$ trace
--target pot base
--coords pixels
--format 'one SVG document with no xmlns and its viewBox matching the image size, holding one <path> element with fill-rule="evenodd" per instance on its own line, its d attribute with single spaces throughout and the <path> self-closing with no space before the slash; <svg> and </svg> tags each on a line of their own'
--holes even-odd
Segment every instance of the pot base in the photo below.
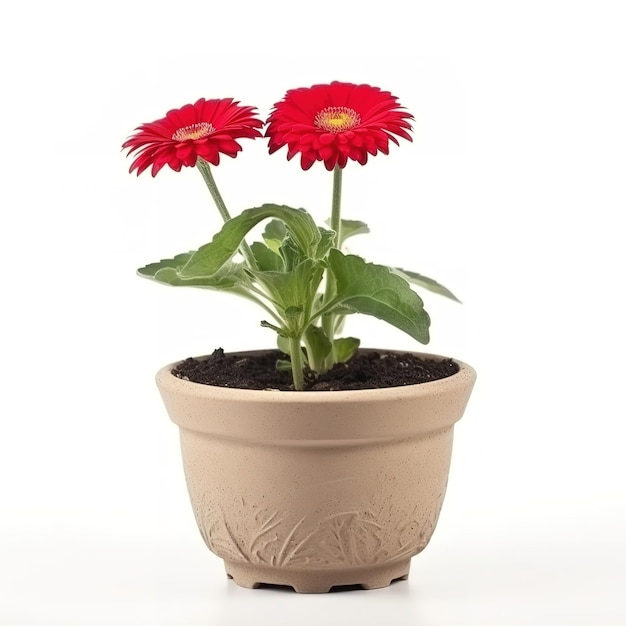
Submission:
<svg viewBox="0 0 626 626">
<path fill-rule="evenodd" d="M 242 587 L 255 589 L 263 585 L 278 585 L 291 587 L 298 593 L 328 593 L 333 587 L 342 586 L 357 586 L 366 590 L 387 587 L 396 580 L 407 580 L 409 572 L 410 559 L 380 565 L 337 570 L 333 569 L 323 570 L 297 570 L 281 568 L 275 568 L 225 560 L 225 567 L 227 575 L 238 585 Z"/>
</svg>

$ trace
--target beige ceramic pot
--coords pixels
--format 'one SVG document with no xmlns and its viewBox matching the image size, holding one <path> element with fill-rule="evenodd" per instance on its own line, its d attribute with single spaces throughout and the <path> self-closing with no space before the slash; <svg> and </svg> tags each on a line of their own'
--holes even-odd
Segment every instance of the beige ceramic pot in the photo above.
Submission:
<svg viewBox="0 0 626 626">
<path fill-rule="evenodd" d="M 470 366 L 460 362 L 460 371 L 449 378 L 417 385 L 373 390 L 310 392 L 257 391 L 214 387 L 182 380 L 171 374 L 173 364 L 159 370 L 156 381 L 171 419 L 179 426 L 184 469 L 191 502 L 202 537 L 209 549 L 224 560 L 227 574 L 241 586 L 253 588 L 263 584 L 287 585 L 302 593 L 328 592 L 333 586 L 359 585 L 366 589 L 386 587 L 395 579 L 408 577 L 410 559 L 425 548 L 435 528 L 445 494 L 450 463 L 454 423 L 461 418 L 477 375 Z"/>
</svg>

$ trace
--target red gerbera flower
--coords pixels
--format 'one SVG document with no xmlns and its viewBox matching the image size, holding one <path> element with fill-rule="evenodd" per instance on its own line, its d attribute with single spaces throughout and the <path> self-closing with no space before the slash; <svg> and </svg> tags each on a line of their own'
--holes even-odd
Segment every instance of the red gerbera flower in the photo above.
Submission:
<svg viewBox="0 0 626 626">
<path fill-rule="evenodd" d="M 269 150 L 270 154 L 287 144 L 288 148 L 287 158 L 291 159 L 296 153 L 301 152 L 301 165 L 304 170 L 309 169 L 315 161 L 324 161 L 327 170 L 345 167 L 349 158 L 365 165 L 369 154 L 376 155 L 378 151 L 387 154 L 389 149 L 389 139 L 398 144 L 396 136 L 412 141 L 407 131 L 412 129 L 408 121 L 414 117 L 402 109 L 394 95 L 378 88 L 363 84 L 359 85 L 334 81 L 330 84 L 321 84 L 287 91 L 282 101 L 276 103 L 268 119 L 266 135 L 269 139 Z"/>
<path fill-rule="evenodd" d="M 130 172 L 136 169 L 138 175 L 152 165 L 152 177 L 166 164 L 176 171 L 180 171 L 182 166 L 195 166 L 198 156 L 214 165 L 219 165 L 220 153 L 235 157 L 242 148 L 235 140 L 241 138 L 254 138 L 262 136 L 258 128 L 263 127 L 263 122 L 254 116 L 256 108 L 248 106 L 241 106 L 232 99 L 218 99 L 206 100 L 202 97 L 194 104 L 188 104 L 179 109 L 170 110 L 164 118 L 139 126 L 136 133 L 124 142 L 123 148 L 130 148 L 128 155 L 139 150 L 137 155 L 130 168 Z"/>
</svg>

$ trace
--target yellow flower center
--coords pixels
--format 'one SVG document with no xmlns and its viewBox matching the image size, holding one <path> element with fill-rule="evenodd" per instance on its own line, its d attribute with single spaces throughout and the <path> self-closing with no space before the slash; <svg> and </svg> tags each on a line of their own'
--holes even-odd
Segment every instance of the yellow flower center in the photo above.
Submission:
<svg viewBox="0 0 626 626">
<path fill-rule="evenodd" d="M 215 129 L 211 123 L 205 122 L 199 122 L 180 128 L 173 133 L 172 140 L 177 141 L 184 141 L 201 139 L 209 135 L 215 131 Z"/>
<path fill-rule="evenodd" d="M 327 107 L 316 114 L 315 119 L 315 125 L 324 130 L 333 133 L 339 133 L 351 129 L 360 124 L 360 115 L 352 109 L 347 107 Z"/>
</svg>

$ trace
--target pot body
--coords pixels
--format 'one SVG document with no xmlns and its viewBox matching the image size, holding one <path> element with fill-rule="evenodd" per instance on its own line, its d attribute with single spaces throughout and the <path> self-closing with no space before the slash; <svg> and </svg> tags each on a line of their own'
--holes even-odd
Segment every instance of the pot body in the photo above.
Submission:
<svg viewBox="0 0 626 626">
<path fill-rule="evenodd" d="M 451 377 L 419 385 L 371 390 L 314 392 L 258 391 L 215 387 L 182 380 L 171 374 L 172 363 L 157 373 L 157 383 L 170 418 L 179 426 L 184 469 L 191 502 L 200 532 L 209 549 L 224 560 L 227 573 L 240 586 L 256 587 L 263 583 L 292 586 L 297 592 L 325 592 L 338 585 L 359 585 L 367 589 L 388 586 L 392 580 L 408 576 L 410 558 L 425 548 L 435 528 L 445 494 L 451 455 L 454 423 L 461 418 L 477 375 L 471 367 L 459 361 L 460 371 Z"/>
</svg>

